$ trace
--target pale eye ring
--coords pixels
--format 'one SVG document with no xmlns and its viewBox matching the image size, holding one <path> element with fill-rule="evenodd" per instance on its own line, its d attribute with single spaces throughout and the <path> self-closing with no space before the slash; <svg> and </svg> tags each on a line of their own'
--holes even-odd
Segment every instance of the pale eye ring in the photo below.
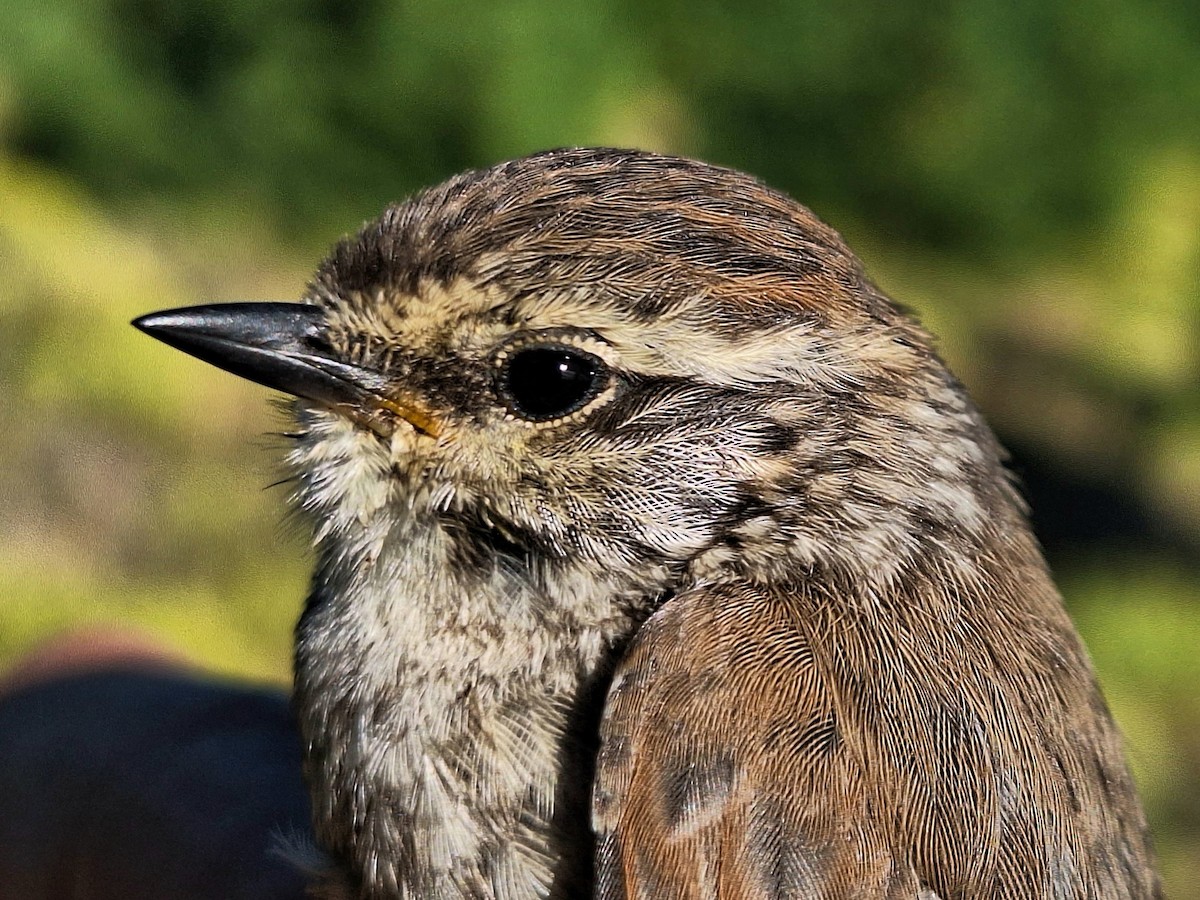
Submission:
<svg viewBox="0 0 1200 900">
<path fill-rule="evenodd" d="M 510 350 L 501 361 L 498 385 L 500 395 L 514 414 L 529 421 L 545 421 L 564 417 L 582 408 L 599 394 L 609 380 L 609 370 L 600 358 L 577 347 L 561 344 L 531 344 Z"/>
</svg>

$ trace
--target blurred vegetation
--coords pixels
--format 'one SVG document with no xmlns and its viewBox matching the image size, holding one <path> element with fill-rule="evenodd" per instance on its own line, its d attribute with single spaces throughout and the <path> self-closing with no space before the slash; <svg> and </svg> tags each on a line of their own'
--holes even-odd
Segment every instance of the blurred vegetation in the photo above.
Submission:
<svg viewBox="0 0 1200 900">
<path fill-rule="evenodd" d="M 267 394 L 138 336 L 126 322 L 145 310 L 212 300 L 296 297 L 323 248 L 391 201 L 458 170 L 554 145 L 611 144 L 685 153 L 750 171 L 801 199 L 843 231 L 887 290 L 919 310 L 1015 455 L 1047 550 L 1096 659 L 1146 794 L 1173 898 L 1200 898 L 1200 248 L 1200 6 L 1180 0 L 1069 0 L 922 4 L 681 0 L 454 2 L 76 0 L 2 0 L 5 37 L 0 46 L 0 663 L 61 628 L 87 621 L 135 622 L 224 673 L 284 680 L 308 564 L 302 540 L 280 527 L 283 493 L 274 490 Z"/>
</svg>

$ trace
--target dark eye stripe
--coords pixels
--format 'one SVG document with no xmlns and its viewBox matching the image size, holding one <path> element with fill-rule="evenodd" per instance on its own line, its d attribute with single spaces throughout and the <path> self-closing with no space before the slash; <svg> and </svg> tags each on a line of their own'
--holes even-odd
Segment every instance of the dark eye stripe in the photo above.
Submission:
<svg viewBox="0 0 1200 900">
<path fill-rule="evenodd" d="M 540 345 L 521 348 L 506 359 L 501 370 L 500 391 L 514 413 L 529 420 L 541 421 L 563 417 L 581 408 L 596 395 L 607 380 L 608 372 L 600 359 L 579 349 L 557 345 Z"/>
</svg>

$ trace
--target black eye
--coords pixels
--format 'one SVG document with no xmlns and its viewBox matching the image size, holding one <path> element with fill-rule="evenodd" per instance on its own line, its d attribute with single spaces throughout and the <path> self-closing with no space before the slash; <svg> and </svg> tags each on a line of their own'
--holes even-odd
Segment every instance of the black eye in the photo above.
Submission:
<svg viewBox="0 0 1200 900">
<path fill-rule="evenodd" d="M 603 363 L 592 355 L 573 348 L 557 346 L 537 346 L 517 350 L 506 359 L 501 370 L 500 388 L 515 413 L 529 420 L 546 420 L 564 416 L 579 409 L 598 393 L 603 384 L 605 373 Z"/>
</svg>

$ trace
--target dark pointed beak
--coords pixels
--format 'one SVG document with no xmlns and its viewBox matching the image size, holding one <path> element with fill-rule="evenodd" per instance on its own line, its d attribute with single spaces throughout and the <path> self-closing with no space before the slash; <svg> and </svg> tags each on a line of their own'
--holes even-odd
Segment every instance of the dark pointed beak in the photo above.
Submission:
<svg viewBox="0 0 1200 900">
<path fill-rule="evenodd" d="M 339 361 L 324 337 L 324 313 L 320 308 L 303 304 L 262 302 L 207 305 L 151 313 L 133 320 L 133 326 L 171 346 L 248 380 L 343 411 L 362 423 L 365 414 L 386 411 L 404 419 L 424 434 L 438 435 L 438 422 L 412 398 L 399 395 L 386 377 L 377 371 Z"/>
</svg>

